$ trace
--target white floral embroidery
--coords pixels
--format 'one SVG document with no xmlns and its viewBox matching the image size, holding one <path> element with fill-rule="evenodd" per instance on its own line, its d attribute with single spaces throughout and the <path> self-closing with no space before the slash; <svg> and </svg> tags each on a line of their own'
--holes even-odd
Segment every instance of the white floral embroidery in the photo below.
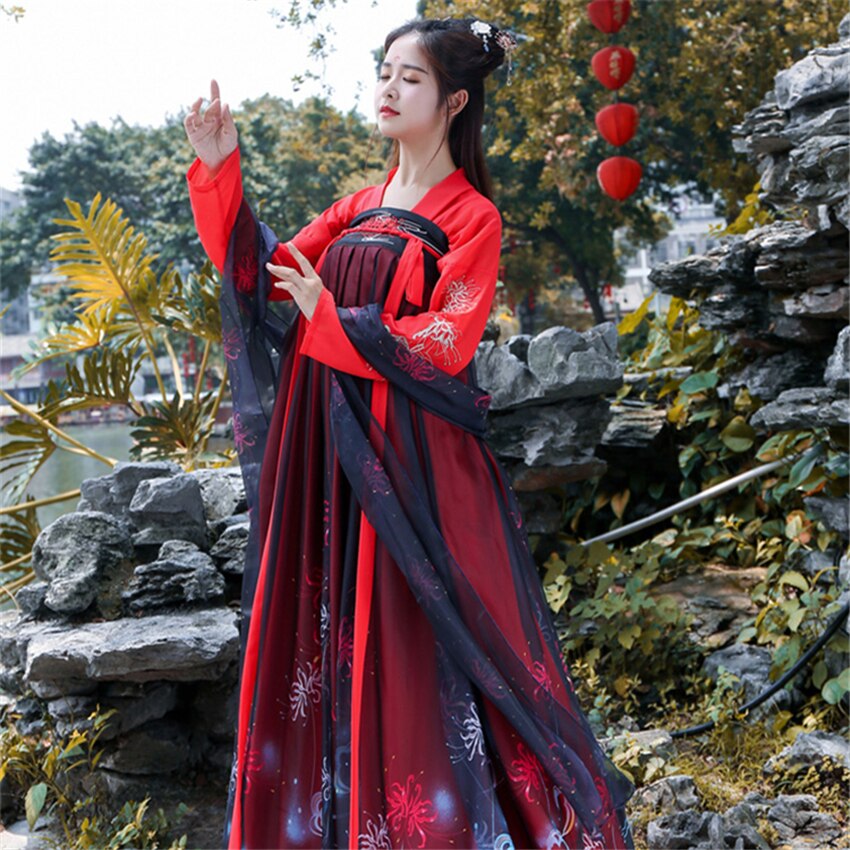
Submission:
<svg viewBox="0 0 850 850">
<path fill-rule="evenodd" d="M 311 811 L 310 830 L 312 834 L 319 836 L 323 836 L 323 823 L 322 810 L 323 806 L 322 791 L 313 793 L 311 800 Z"/>
<path fill-rule="evenodd" d="M 443 308 L 443 312 L 461 312 L 470 310 L 473 306 L 474 296 L 481 288 L 463 279 L 450 281 L 446 288 Z"/>
<path fill-rule="evenodd" d="M 322 601 L 320 608 L 320 637 L 322 644 L 324 644 L 329 633 L 330 621 L 330 614 L 328 606 L 326 602 Z"/>
<path fill-rule="evenodd" d="M 483 758 L 485 755 L 483 730 L 476 703 L 472 701 L 469 706 L 469 712 L 463 719 L 461 724 L 462 728 L 460 737 L 465 747 L 468 761 L 472 762 L 477 754 Z"/>
<path fill-rule="evenodd" d="M 300 665 L 296 673 L 296 679 L 290 690 L 290 702 L 291 718 L 294 722 L 299 716 L 306 722 L 307 717 L 306 710 L 312 700 L 315 705 L 321 700 L 321 669 L 314 669 L 313 662 L 308 662 L 306 668 Z"/>
<path fill-rule="evenodd" d="M 359 850 L 392 850 L 392 844 L 389 834 L 388 823 L 383 815 L 379 815 L 377 823 L 370 818 L 366 824 L 366 830 L 358 835 L 358 846 Z"/>
<path fill-rule="evenodd" d="M 443 315 L 435 315 L 432 321 L 426 326 L 412 335 L 412 339 L 418 340 L 416 344 L 409 349 L 432 362 L 431 350 L 436 349 L 447 365 L 460 359 L 460 353 L 455 344 L 459 336 L 459 331 L 452 320 Z"/>
</svg>

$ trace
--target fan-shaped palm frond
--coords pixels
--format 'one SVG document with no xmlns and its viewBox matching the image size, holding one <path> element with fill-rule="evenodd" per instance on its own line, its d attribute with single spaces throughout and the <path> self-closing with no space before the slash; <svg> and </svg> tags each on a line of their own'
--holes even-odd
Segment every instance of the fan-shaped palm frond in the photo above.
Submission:
<svg viewBox="0 0 850 850">
<path fill-rule="evenodd" d="M 146 253 L 147 239 L 141 234 L 137 234 L 114 202 L 108 199 L 101 205 L 101 196 L 98 192 L 85 214 L 79 203 L 66 198 L 66 205 L 72 217 L 68 219 L 55 219 L 56 224 L 72 228 L 51 237 L 60 243 L 51 252 L 51 258 L 57 265 L 57 272 L 69 280 L 73 298 L 83 301 L 85 305 L 80 317 L 99 312 L 110 322 L 122 315 L 131 318 L 138 328 L 138 337 L 147 347 L 161 393 L 165 397 L 165 387 L 157 367 L 153 332 L 155 324 L 149 308 L 158 304 L 157 278 L 152 265 L 157 255 Z M 126 333 L 127 329 L 112 326 L 111 334 Z"/>
</svg>

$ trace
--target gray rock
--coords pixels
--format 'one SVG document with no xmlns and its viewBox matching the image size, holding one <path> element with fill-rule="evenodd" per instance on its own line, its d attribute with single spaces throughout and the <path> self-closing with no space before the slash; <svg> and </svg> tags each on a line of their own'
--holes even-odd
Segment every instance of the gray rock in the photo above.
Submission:
<svg viewBox="0 0 850 850">
<path fill-rule="evenodd" d="M 482 342 L 478 348 L 475 361 L 476 373 L 480 386 L 492 396 L 490 411 L 506 410 L 543 399 L 544 393 L 539 382 L 528 368 L 526 363 L 514 354 L 507 344 L 499 346 L 491 342 Z"/>
<path fill-rule="evenodd" d="M 834 284 L 825 284 L 820 286 L 812 287 L 800 293 L 782 300 L 782 309 L 787 316 L 799 316 L 817 319 L 844 319 L 848 314 L 848 306 L 850 306 L 850 290 L 845 286 L 838 286 Z"/>
<path fill-rule="evenodd" d="M 736 643 L 710 653 L 703 662 L 703 673 L 716 682 L 723 667 L 740 680 L 735 687 L 743 693 L 745 703 L 753 700 L 773 684 L 769 675 L 773 658 L 769 650 L 760 647 Z M 794 708 L 802 704 L 803 698 L 798 689 L 789 683 L 752 710 L 750 714 L 755 718 L 769 716 L 778 710 Z"/>
<path fill-rule="evenodd" d="M 73 730 L 85 731 L 94 729 L 94 718 L 90 716 L 98 709 L 102 715 L 111 709 L 116 709 L 117 713 L 108 718 L 101 730 L 99 741 L 111 740 L 151 720 L 159 718 L 177 706 L 177 687 L 176 683 L 148 682 L 149 683 L 126 683 L 137 689 L 136 696 L 110 696 L 109 691 L 102 688 L 91 694 L 79 696 L 67 696 L 47 701 L 47 710 L 58 733 L 63 736 L 70 735 Z"/>
<path fill-rule="evenodd" d="M 846 540 L 850 535 L 850 517 L 848 517 L 848 509 L 850 509 L 850 503 L 846 497 L 808 496 L 803 499 L 807 513 L 814 518 L 823 522 L 826 528 L 837 532 Z"/>
<path fill-rule="evenodd" d="M 527 467 L 551 466 L 565 466 L 591 458 L 609 420 L 609 405 L 604 399 L 589 399 L 550 404 L 516 410 L 491 416 L 486 440 L 498 456 L 506 458 L 519 458 Z"/>
<path fill-rule="evenodd" d="M 191 541 L 166 541 L 162 546 L 157 560 L 137 566 L 132 579 L 122 597 L 128 610 L 132 612 L 141 612 L 166 606 L 201 603 L 210 604 L 220 600 L 224 593 L 224 578 L 216 568 L 210 556 L 200 550 Z"/>
<path fill-rule="evenodd" d="M 804 386 L 814 386 L 819 380 L 822 369 L 822 360 L 814 353 L 806 349 L 790 349 L 783 352 L 758 358 L 733 375 L 723 384 L 718 386 L 718 396 L 725 398 L 734 398 L 740 388 L 747 388 L 751 396 L 766 401 L 773 401 L 782 391 Z"/>
<path fill-rule="evenodd" d="M 725 831 L 722 816 L 713 812 L 705 812 L 699 813 L 692 810 L 663 816 L 647 823 L 647 843 L 654 850 L 678 850 L 685 847 L 691 850 L 714 850 L 727 846 L 724 840 Z M 764 850 L 768 850 L 769 846 L 766 841 Z"/>
<path fill-rule="evenodd" d="M 811 733 L 799 733 L 793 743 L 768 760 L 763 767 L 764 774 L 770 774 L 782 769 L 794 772 L 812 765 L 820 765 L 825 757 L 844 765 L 850 771 L 850 742 L 843 736 L 821 731 L 816 731 Z"/>
<path fill-rule="evenodd" d="M 246 521 L 233 524 L 227 527 L 210 550 L 210 554 L 220 566 L 221 571 L 228 575 L 241 575 L 244 571 L 245 552 L 249 536 L 250 523 Z"/>
<path fill-rule="evenodd" d="M 122 517 L 127 517 L 129 507 L 140 481 L 156 478 L 170 477 L 180 472 L 180 467 L 169 461 L 140 462 L 118 462 L 109 475 L 84 480 L 81 485 L 82 498 L 78 510 L 94 510 Z"/>
<path fill-rule="evenodd" d="M 643 404 L 631 404 L 625 403 L 611 403 L 610 410 L 611 418 L 601 439 L 602 445 L 640 448 L 649 446 L 667 425 L 667 414 L 665 409 Z"/>
<path fill-rule="evenodd" d="M 837 395 L 834 390 L 826 387 L 801 387 L 783 391 L 775 400 L 764 405 L 750 418 L 750 424 L 759 431 L 806 429 L 814 427 L 831 427 L 846 428 L 850 423 L 850 399 Z"/>
<path fill-rule="evenodd" d="M 637 790 L 630 805 L 635 806 L 650 806 L 653 811 L 666 815 L 697 808 L 700 804 L 695 783 L 692 777 L 684 775 L 674 775 L 657 780 Z"/>
<path fill-rule="evenodd" d="M 63 696 L 62 687 L 80 680 L 91 685 L 107 680 L 152 681 L 192 681 L 216 679 L 238 658 L 239 638 L 236 622 L 236 613 L 225 607 L 188 612 L 83 624 L 76 627 L 44 629 L 28 636 L 25 646 L 25 677 L 39 696 Z"/>
<path fill-rule="evenodd" d="M 850 87 L 850 57 L 847 46 L 836 44 L 823 47 L 814 48 L 804 57 L 787 69 L 777 73 L 774 80 L 778 108 L 789 111 L 806 104 L 834 100 L 846 101 Z"/>
<path fill-rule="evenodd" d="M 191 764 L 193 755 L 190 739 L 189 730 L 172 718 L 162 718 L 148 723 L 114 740 L 105 746 L 101 762 L 103 768 L 128 774 L 145 774 L 162 775 L 185 769 Z"/>
<path fill-rule="evenodd" d="M 126 524 L 108 514 L 97 512 L 78 512 L 64 515 L 52 523 L 39 534 L 33 549 L 33 567 L 37 576 L 47 582 L 48 587 L 44 602 L 47 607 L 66 616 L 83 612 L 96 600 L 99 611 L 106 617 L 120 616 L 120 590 L 131 573 L 133 549 Z"/>
<path fill-rule="evenodd" d="M 15 594 L 15 598 L 23 614 L 29 616 L 36 618 L 51 614 L 52 613 L 45 604 L 49 584 L 45 581 L 33 581 L 19 589 Z"/>
<path fill-rule="evenodd" d="M 746 239 L 742 236 L 731 236 L 718 246 L 703 254 L 694 254 L 679 260 L 658 264 L 648 273 L 649 280 L 661 291 L 680 297 L 688 298 L 693 290 L 710 291 L 730 283 L 738 284 L 740 289 L 745 290 L 751 288 L 756 257 L 756 252 L 751 239 Z"/>
<path fill-rule="evenodd" d="M 142 480 L 138 487 L 129 508 L 129 515 L 138 531 L 133 538 L 135 546 L 147 546 L 177 539 L 190 541 L 203 548 L 208 546 L 206 520 L 200 485 L 196 477 L 190 474 L 185 473 L 166 478 Z"/>
<path fill-rule="evenodd" d="M 206 519 L 209 524 L 224 519 L 247 509 L 244 483 L 240 468 L 226 468 L 197 470 L 189 474 L 194 475 L 200 486 Z"/>
<path fill-rule="evenodd" d="M 527 364 L 528 347 L 533 337 L 531 334 L 517 334 L 505 341 L 504 346 L 508 352 L 523 362 Z"/>
<path fill-rule="evenodd" d="M 528 367 L 550 399 L 560 399 L 601 394 L 615 391 L 622 385 L 624 368 L 617 357 L 616 344 L 616 326 L 609 322 L 591 329 L 582 334 L 566 327 L 555 327 L 546 329 L 531 340 L 528 350 Z"/>
<path fill-rule="evenodd" d="M 784 842 L 806 838 L 818 841 L 811 846 L 826 847 L 841 834 L 841 828 L 832 816 L 819 812 L 817 800 L 813 795 L 801 794 L 797 795 L 780 795 L 768 811 L 768 819 Z"/>
<path fill-rule="evenodd" d="M 850 388 L 850 325 L 840 331 L 833 354 L 829 357 L 824 375 L 824 381 L 827 385 L 835 390 L 846 394 Z"/>
<path fill-rule="evenodd" d="M 642 731 L 628 732 L 606 739 L 601 742 L 606 751 L 610 753 L 625 746 L 636 746 L 640 753 L 640 761 L 644 763 L 654 756 L 667 760 L 676 755 L 676 748 L 671 735 L 666 729 L 647 729 Z"/>
</svg>

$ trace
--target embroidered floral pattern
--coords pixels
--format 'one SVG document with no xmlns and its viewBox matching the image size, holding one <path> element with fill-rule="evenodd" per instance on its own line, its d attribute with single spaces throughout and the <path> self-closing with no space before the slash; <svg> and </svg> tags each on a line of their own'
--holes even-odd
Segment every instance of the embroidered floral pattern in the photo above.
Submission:
<svg viewBox="0 0 850 850">
<path fill-rule="evenodd" d="M 463 312 L 471 310 L 474 305 L 474 295 L 480 291 L 480 287 L 471 283 L 473 282 L 462 279 L 452 280 L 446 287 L 442 312 Z"/>
<path fill-rule="evenodd" d="M 538 660 L 532 663 L 532 676 L 539 686 L 535 687 L 533 697 L 538 701 L 543 691 L 553 694 L 553 687 L 550 675 L 544 664 Z"/>
<path fill-rule="evenodd" d="M 393 364 L 397 366 L 410 375 L 414 380 L 425 381 L 430 381 L 434 379 L 436 374 L 432 364 L 405 348 L 399 347 L 396 351 L 393 360 Z"/>
<path fill-rule="evenodd" d="M 489 393 L 484 395 L 480 396 L 476 399 L 475 404 L 476 408 L 481 409 L 488 410 L 492 402 L 492 397 Z"/>
<path fill-rule="evenodd" d="M 605 850 L 603 839 L 601 835 L 597 837 L 591 837 L 586 831 L 583 835 L 583 850 Z"/>
<path fill-rule="evenodd" d="M 244 424 L 238 411 L 233 413 L 232 421 L 234 445 L 238 454 L 242 454 L 246 448 L 253 447 L 256 442 L 256 436 L 250 435 L 248 429 Z"/>
<path fill-rule="evenodd" d="M 348 667 L 350 671 L 353 659 L 353 625 L 349 617 L 343 617 L 340 622 L 339 633 L 337 659 L 339 668 Z"/>
<path fill-rule="evenodd" d="M 257 259 L 254 253 L 244 254 L 235 267 L 232 274 L 238 291 L 248 294 L 252 293 L 256 290 L 258 268 Z"/>
<path fill-rule="evenodd" d="M 232 328 L 222 335 L 223 352 L 226 359 L 230 361 L 237 360 L 242 351 L 241 341 L 239 333 L 236 328 Z"/>
<path fill-rule="evenodd" d="M 533 802 L 532 791 L 540 791 L 542 787 L 542 769 L 537 757 L 522 743 L 518 743 L 518 757 L 512 761 L 508 774 L 511 780 L 521 787 L 527 801 Z"/>
<path fill-rule="evenodd" d="M 478 712 L 477 706 L 475 702 L 471 702 L 468 707 L 468 712 L 464 717 L 461 723 L 462 731 L 460 736 L 466 750 L 467 759 L 471 762 L 474 760 L 476 755 L 485 758 L 484 745 L 484 736 L 481 721 Z"/>
<path fill-rule="evenodd" d="M 437 578 L 433 565 L 427 561 L 412 561 L 410 567 L 410 571 L 416 590 L 423 596 L 434 601 L 438 600 L 444 596 L 444 589 L 441 582 Z"/>
<path fill-rule="evenodd" d="M 323 836 L 323 800 L 321 791 L 316 791 L 311 798 L 311 811 L 310 830 L 312 834 L 319 836 Z"/>
<path fill-rule="evenodd" d="M 426 832 L 426 825 L 435 821 L 438 816 L 430 799 L 422 799 L 422 787 L 420 783 L 415 782 L 415 776 L 410 773 L 404 786 L 397 782 L 393 784 L 387 795 L 388 816 L 394 830 L 402 832 L 408 837 L 412 837 L 416 832 L 419 837 L 418 848 L 424 848 L 427 839 Z"/>
<path fill-rule="evenodd" d="M 391 488 L 389 480 L 381 463 L 377 458 L 366 455 L 367 456 L 358 458 L 366 483 L 370 490 L 374 493 L 385 495 L 389 494 Z"/>
<path fill-rule="evenodd" d="M 300 717 L 305 722 L 301 725 L 306 725 L 307 716 L 306 711 L 311 702 L 316 705 L 321 699 L 321 670 L 314 667 L 313 662 L 309 661 L 305 667 L 300 665 L 296 672 L 295 680 L 290 689 L 290 704 L 291 718 L 294 722 Z"/>
<path fill-rule="evenodd" d="M 435 350 L 447 365 L 456 362 L 460 359 L 460 352 L 455 344 L 459 337 L 460 333 L 454 322 L 444 315 L 435 315 L 431 322 L 423 328 L 412 335 L 412 339 L 417 340 L 416 344 L 411 346 L 411 350 L 433 362 L 432 354 Z"/>
<path fill-rule="evenodd" d="M 383 815 L 379 815 L 377 822 L 370 818 L 367 820 L 364 832 L 358 835 L 358 846 L 359 850 L 392 850 L 392 844 L 389 833 L 389 825 Z"/>
</svg>

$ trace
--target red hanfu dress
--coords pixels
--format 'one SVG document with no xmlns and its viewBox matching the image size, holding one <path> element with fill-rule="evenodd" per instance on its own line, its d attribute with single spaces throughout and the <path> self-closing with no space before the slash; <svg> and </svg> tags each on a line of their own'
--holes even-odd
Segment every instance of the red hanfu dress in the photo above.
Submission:
<svg viewBox="0 0 850 850">
<path fill-rule="evenodd" d="M 292 240 L 319 272 L 325 288 L 309 321 L 283 289 L 272 288 L 265 262 L 299 266 L 243 199 L 238 150 L 212 179 L 198 160 L 187 175 L 200 240 L 222 276 L 223 339 L 234 398 L 234 438 L 246 483 L 251 527 L 243 584 L 238 719 L 223 841 L 226 848 L 350 847 L 355 848 L 633 848 L 625 804 L 635 788 L 602 752 L 579 706 L 557 642 L 515 495 L 484 438 L 489 397 L 476 383 L 473 358 L 489 314 L 497 277 L 501 232 L 500 213 L 457 168 L 409 211 L 382 206 L 387 181 L 344 197 L 298 233 Z"/>
</svg>

